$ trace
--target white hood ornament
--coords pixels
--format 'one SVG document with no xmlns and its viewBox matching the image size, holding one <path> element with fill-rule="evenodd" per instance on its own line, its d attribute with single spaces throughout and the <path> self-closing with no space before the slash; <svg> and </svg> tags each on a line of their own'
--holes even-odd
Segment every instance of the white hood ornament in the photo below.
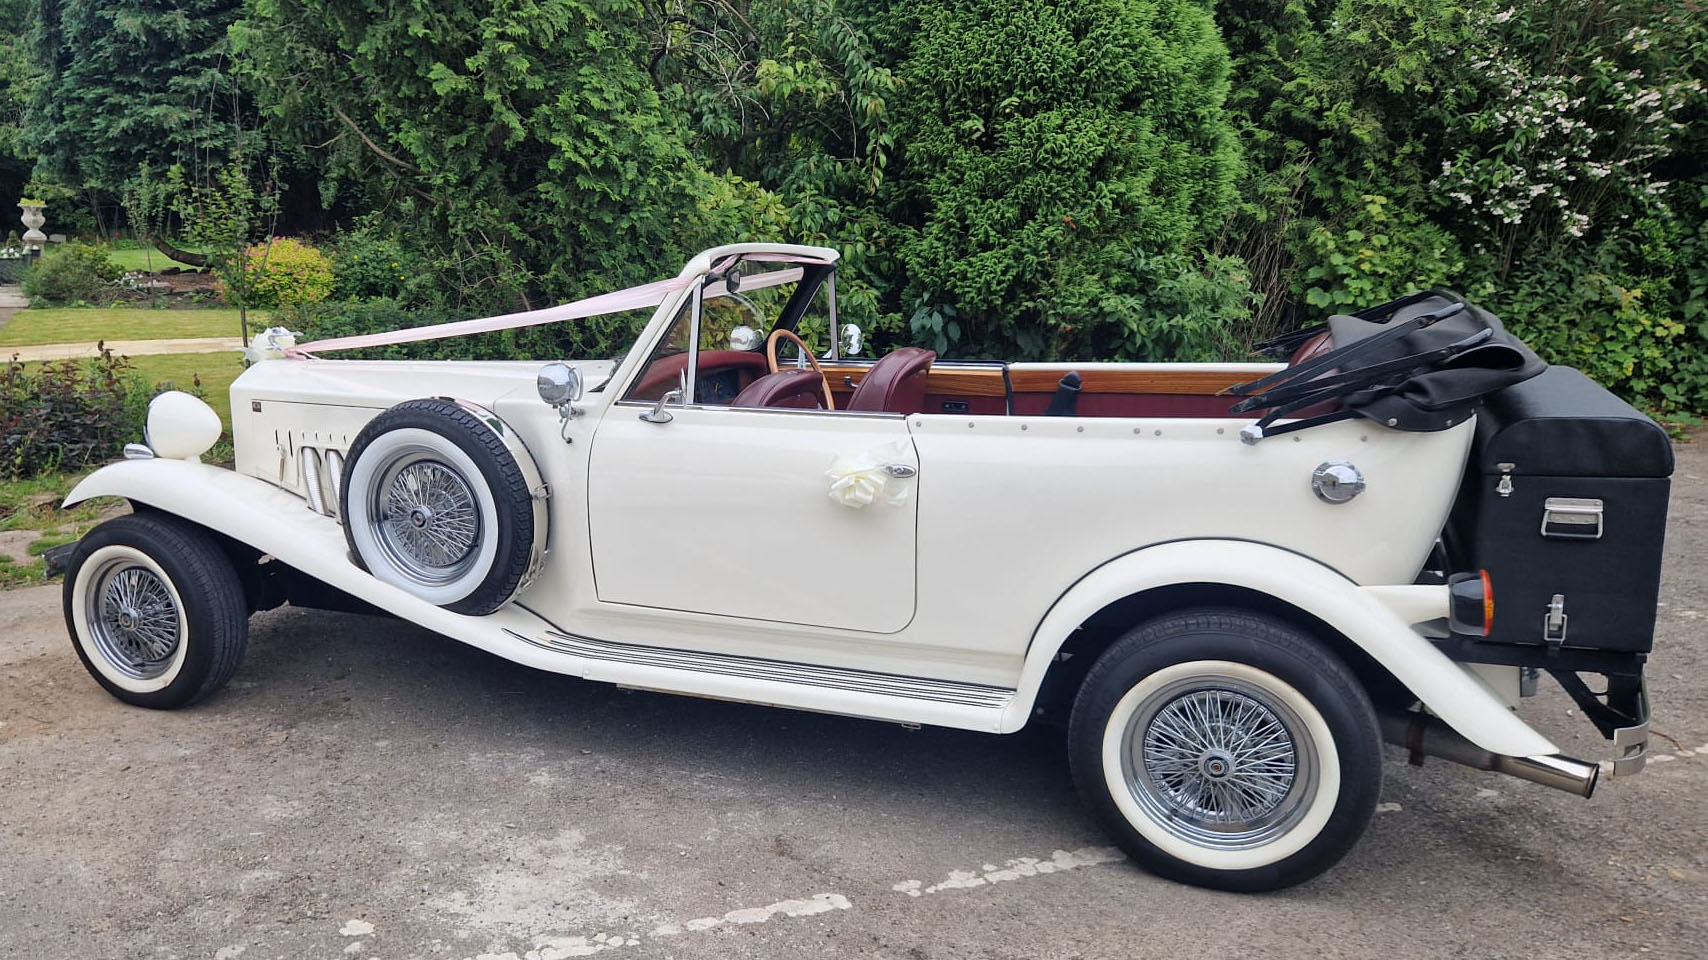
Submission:
<svg viewBox="0 0 1708 960">
<path fill-rule="evenodd" d="M 271 327 L 257 334 L 252 338 L 248 347 L 243 350 L 244 359 L 250 363 L 284 358 L 287 351 L 295 346 L 297 334 L 282 327 Z"/>
<path fill-rule="evenodd" d="M 838 457 L 826 472 L 826 477 L 831 480 L 829 495 L 832 500 L 851 509 L 861 509 L 880 502 L 895 506 L 905 503 L 912 495 L 913 485 L 910 481 L 917 473 L 917 469 L 906 461 L 908 451 L 905 443 L 898 442 L 853 455 Z"/>
</svg>

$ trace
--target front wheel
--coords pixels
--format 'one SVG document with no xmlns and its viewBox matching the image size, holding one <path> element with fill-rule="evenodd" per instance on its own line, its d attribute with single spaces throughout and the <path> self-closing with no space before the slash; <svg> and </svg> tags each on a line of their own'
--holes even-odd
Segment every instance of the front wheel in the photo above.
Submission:
<svg viewBox="0 0 1708 960">
<path fill-rule="evenodd" d="M 243 589 L 230 560 L 207 532 L 186 522 L 159 514 L 141 513 L 111 519 L 82 538 L 68 563 L 63 592 L 64 615 L 77 655 L 93 678 L 112 695 L 132 705 L 170 710 L 189 705 L 220 689 L 234 674 L 246 646 L 248 612 Z"/>
<path fill-rule="evenodd" d="M 1157 874 L 1200 886 L 1239 891 L 1273 890 L 1303 882 L 1331 867 L 1357 842 L 1375 809 L 1381 778 L 1380 734 L 1374 712 L 1362 686 L 1339 658 L 1309 636 L 1280 620 L 1236 610 L 1202 609 L 1172 614 L 1138 627 L 1114 643 L 1089 671 L 1073 708 L 1069 735 L 1073 772 L 1080 791 L 1105 828 L 1135 860 Z"/>
</svg>

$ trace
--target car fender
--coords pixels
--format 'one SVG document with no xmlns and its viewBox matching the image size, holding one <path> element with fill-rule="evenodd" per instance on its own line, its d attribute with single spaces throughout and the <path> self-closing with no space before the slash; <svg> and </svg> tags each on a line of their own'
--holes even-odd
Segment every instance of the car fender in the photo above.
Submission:
<svg viewBox="0 0 1708 960">
<path fill-rule="evenodd" d="M 348 594 L 403 619 L 524 664 L 563 672 L 562 658 L 513 638 L 512 632 L 531 636 L 548 625 L 515 603 L 484 617 L 467 616 L 446 610 L 376 578 L 350 562 L 342 528 L 336 520 L 312 511 L 301 497 L 259 479 L 214 466 L 185 460 L 148 459 L 118 462 L 101 468 L 79 482 L 63 502 L 66 507 L 97 497 L 115 497 L 182 518 L 240 542 Z"/>
<path fill-rule="evenodd" d="M 1046 673 L 1066 639 L 1087 620 L 1111 603 L 1158 588 L 1190 584 L 1220 584 L 1258 591 L 1316 617 L 1357 645 L 1404 684 L 1424 705 L 1466 739 L 1492 753 L 1518 757 L 1558 753 L 1557 747 L 1523 721 L 1480 677 L 1446 657 L 1410 625 L 1427 618 L 1438 601 L 1440 617 L 1447 613 L 1444 587 L 1362 587 L 1335 570 L 1300 554 L 1265 544 L 1231 540 L 1193 540 L 1158 544 L 1115 558 L 1083 577 L 1056 601 L 1035 630 L 1025 658 L 1016 695 L 1003 718 L 1003 730 L 1019 729 L 1029 716 Z"/>
</svg>

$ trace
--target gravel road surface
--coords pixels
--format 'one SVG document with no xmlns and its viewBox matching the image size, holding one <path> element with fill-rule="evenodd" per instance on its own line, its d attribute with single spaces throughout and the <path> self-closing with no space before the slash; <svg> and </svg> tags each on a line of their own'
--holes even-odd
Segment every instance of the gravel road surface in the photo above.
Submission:
<svg viewBox="0 0 1708 960">
<path fill-rule="evenodd" d="M 394 621 L 284 608 L 255 617 L 249 655 L 232 686 L 206 704 L 177 714 L 126 708 L 86 677 L 65 639 L 57 586 L 0 593 L 0 958 L 527 958 L 874 957 L 900 960 L 1197 957 L 1705 957 L 1708 943 L 1708 651 L 1699 636 L 1708 621 L 1708 443 L 1680 446 L 1657 652 L 1649 667 L 1657 753 L 1642 776 L 1604 784 L 1592 801 L 1434 761 L 1418 770 L 1390 751 L 1381 810 L 1361 845 L 1338 868 L 1311 884 L 1271 896 L 1235 896 L 1187 888 L 1147 876 L 1109 847 L 1073 796 L 1058 733 L 1045 729 L 1001 738 L 634 692 L 531 671 Z M 1605 757 L 1605 745 L 1558 690 L 1547 687 L 1523 711 L 1571 755 Z"/>
</svg>

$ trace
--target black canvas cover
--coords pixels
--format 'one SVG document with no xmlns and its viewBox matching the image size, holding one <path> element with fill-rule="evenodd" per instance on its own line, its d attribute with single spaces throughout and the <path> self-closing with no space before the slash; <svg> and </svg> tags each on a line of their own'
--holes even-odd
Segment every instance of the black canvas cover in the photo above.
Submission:
<svg viewBox="0 0 1708 960">
<path fill-rule="evenodd" d="M 1397 429 L 1422 432 L 1444 430 L 1466 420 L 1484 397 L 1538 375 L 1548 366 L 1503 326 L 1497 317 L 1450 291 L 1432 290 L 1350 315 L 1336 315 L 1310 333 L 1330 330 L 1334 349 L 1267 377 L 1234 387 L 1230 392 L 1247 398 L 1234 406 L 1232 412 L 1268 410 L 1258 425 L 1267 428 L 1270 423 L 1329 401 L 1338 401 L 1338 409 L 1268 430 L 1269 434 L 1358 415 Z"/>
</svg>

